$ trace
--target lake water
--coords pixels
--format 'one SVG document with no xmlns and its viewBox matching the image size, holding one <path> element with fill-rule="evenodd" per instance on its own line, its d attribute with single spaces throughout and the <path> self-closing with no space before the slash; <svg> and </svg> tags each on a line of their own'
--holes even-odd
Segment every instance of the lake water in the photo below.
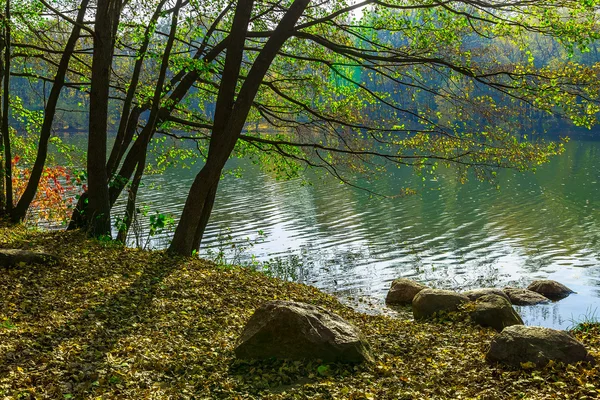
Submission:
<svg viewBox="0 0 600 400">
<path fill-rule="evenodd" d="M 389 312 L 383 301 L 392 280 L 399 277 L 409 277 L 434 287 L 462 290 L 481 287 L 527 286 L 532 279 L 548 278 L 560 281 L 577 292 L 564 300 L 546 305 L 518 308 L 527 324 L 566 328 L 585 317 L 593 316 L 600 302 L 600 142 L 588 140 L 570 140 L 565 154 L 542 167 L 534 174 L 502 171 L 499 176 L 500 190 L 491 184 L 472 181 L 465 184 L 458 183 L 452 171 L 442 171 L 437 180 L 416 178 L 410 169 L 401 170 L 377 182 L 375 189 L 392 193 L 406 186 L 418 189 L 417 195 L 392 199 L 371 198 L 365 192 L 341 185 L 334 179 L 308 178 L 315 184 L 306 186 L 300 180 L 277 181 L 251 164 L 245 165 L 242 178 L 227 176 L 221 184 L 215 207 L 203 246 L 203 253 L 225 246 L 231 259 L 242 249 L 245 262 L 254 254 L 260 262 L 270 260 L 276 275 L 312 285 L 336 295 L 349 304 L 367 312 Z M 190 170 L 169 170 L 164 175 L 147 177 L 141 200 L 149 209 L 179 215 L 196 168 Z M 164 245 L 164 238 L 153 238 L 153 247 Z"/>
</svg>

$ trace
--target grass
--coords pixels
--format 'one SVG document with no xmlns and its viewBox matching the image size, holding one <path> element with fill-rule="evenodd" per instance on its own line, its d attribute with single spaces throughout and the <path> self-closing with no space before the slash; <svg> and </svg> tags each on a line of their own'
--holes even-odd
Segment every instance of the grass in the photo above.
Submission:
<svg viewBox="0 0 600 400">
<path fill-rule="evenodd" d="M 440 399 L 474 398 L 487 399 L 551 399 L 596 398 L 600 392 L 600 369 L 587 364 L 574 366 L 554 365 L 539 371 L 520 371 L 487 364 L 483 357 L 495 331 L 474 326 L 467 320 L 443 323 L 423 323 L 357 313 L 313 287 L 282 281 L 251 270 L 239 268 L 222 268 L 198 259 L 169 257 L 164 252 L 134 250 L 86 239 L 78 233 L 32 231 L 19 228 L 0 228 L 0 246 L 7 248 L 42 248 L 59 256 L 62 262 L 55 266 L 23 266 L 0 271 L 0 398 L 11 399 Z M 339 314 L 360 328 L 370 345 L 376 361 L 371 364 L 352 366 L 293 361 L 241 362 L 235 359 L 233 349 L 246 321 L 261 303 L 275 299 L 302 301 L 324 307 Z M 600 330 L 597 324 L 574 332 L 596 357 L 600 357 Z"/>
<path fill-rule="evenodd" d="M 573 331 L 577 331 L 589 329 L 590 327 L 594 327 L 600 324 L 600 321 L 597 315 L 597 308 L 593 308 L 593 310 L 591 306 L 587 308 L 585 313 L 581 314 L 578 318 L 572 317 L 569 321 L 570 323 L 569 330 Z"/>
</svg>

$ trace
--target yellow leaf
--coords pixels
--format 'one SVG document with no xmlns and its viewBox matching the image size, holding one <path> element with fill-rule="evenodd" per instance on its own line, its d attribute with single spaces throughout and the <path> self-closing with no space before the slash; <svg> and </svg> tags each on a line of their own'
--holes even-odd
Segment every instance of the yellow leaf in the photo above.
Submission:
<svg viewBox="0 0 600 400">
<path fill-rule="evenodd" d="M 520 363 L 522 368 L 525 369 L 532 369 L 536 367 L 536 364 L 530 361 L 528 362 Z"/>
</svg>

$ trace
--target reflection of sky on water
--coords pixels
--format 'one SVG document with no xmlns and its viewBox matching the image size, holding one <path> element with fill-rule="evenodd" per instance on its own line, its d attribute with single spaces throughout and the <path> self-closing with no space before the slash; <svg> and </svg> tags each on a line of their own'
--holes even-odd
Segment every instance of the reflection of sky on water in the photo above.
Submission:
<svg viewBox="0 0 600 400">
<path fill-rule="evenodd" d="M 314 186 L 301 186 L 299 181 L 276 181 L 249 165 L 241 179 L 227 177 L 220 186 L 217 202 L 204 243 L 208 248 L 220 245 L 219 233 L 228 227 L 235 241 L 257 238 L 258 230 L 265 231 L 266 239 L 254 245 L 249 251 L 261 260 L 278 259 L 279 272 L 338 295 L 362 309 L 383 307 L 383 299 L 392 280 L 401 276 L 414 278 L 435 287 L 462 289 L 490 286 L 526 286 L 532 279 L 549 277 L 564 283 L 578 293 L 558 303 L 520 309 L 528 324 L 568 328 L 572 320 L 591 314 L 600 303 L 600 170 L 595 166 L 600 158 L 600 142 L 572 142 L 568 145 L 566 154 L 540 169 L 537 174 L 516 174 L 510 171 L 502 171 L 500 192 L 487 183 L 472 182 L 462 185 L 456 182 L 451 171 L 442 172 L 440 179 L 421 182 L 407 168 L 379 181 L 374 188 L 394 193 L 403 187 L 411 186 L 420 190 L 416 196 L 393 199 L 371 199 L 365 194 L 327 179 L 316 181 Z M 150 209 L 179 214 L 195 171 L 179 170 L 148 178 L 158 189 L 144 191 L 141 201 L 150 204 Z"/>
</svg>

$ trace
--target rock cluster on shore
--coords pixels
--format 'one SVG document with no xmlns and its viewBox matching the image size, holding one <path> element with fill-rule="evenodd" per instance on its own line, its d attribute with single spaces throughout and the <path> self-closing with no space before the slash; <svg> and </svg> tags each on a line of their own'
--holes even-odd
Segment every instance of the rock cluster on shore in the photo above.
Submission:
<svg viewBox="0 0 600 400">
<path fill-rule="evenodd" d="M 393 281 L 386 298 L 386 305 L 412 305 L 415 319 L 428 318 L 436 312 L 447 311 L 456 311 L 457 302 L 473 302 L 484 296 L 495 295 L 509 301 L 511 305 L 526 306 L 541 304 L 559 300 L 568 296 L 574 292 L 563 284 L 552 280 L 535 280 L 526 288 L 507 287 L 503 289 L 495 288 L 483 288 L 471 290 L 460 293 L 446 290 L 432 289 L 420 283 L 402 277 Z"/>
<path fill-rule="evenodd" d="M 512 306 L 528 306 L 546 303 L 562 299 L 575 292 L 562 284 L 552 280 L 535 280 L 526 289 L 509 287 L 503 289 L 495 288 L 484 288 L 471 290 L 461 293 L 448 290 L 432 289 L 411 280 L 403 278 L 394 281 L 385 302 L 391 305 L 411 304 L 415 320 L 429 319 L 448 313 L 461 311 L 466 312 L 474 323 L 486 327 L 490 327 L 500 332 L 492 342 L 485 359 L 491 362 L 499 362 L 514 367 L 543 367 L 551 361 L 567 363 L 575 363 L 581 361 L 595 361 L 586 349 L 566 332 L 547 328 L 524 326 L 522 319 Z"/>
<path fill-rule="evenodd" d="M 450 290 L 432 289 L 403 277 L 394 281 L 386 299 L 387 304 L 411 304 L 415 320 L 425 320 L 441 316 L 448 313 L 465 312 L 475 324 L 494 329 L 500 333 L 493 338 L 486 356 L 488 362 L 499 362 L 511 367 L 522 368 L 544 367 L 552 361 L 570 364 L 582 361 L 595 362 L 584 346 L 565 332 L 547 328 L 524 326 L 522 319 L 512 305 L 531 305 L 550 301 L 544 294 L 559 300 L 573 292 L 565 286 L 555 281 L 534 281 L 528 289 L 508 288 L 503 289 L 489 288 L 471 290 L 461 294 Z M 373 360 L 368 344 L 357 329 L 339 316 L 324 309 L 303 303 L 287 301 L 271 301 L 260 306 L 248 322 L 235 350 L 236 356 L 241 359 L 318 359 L 331 362 L 358 363 Z"/>
</svg>

